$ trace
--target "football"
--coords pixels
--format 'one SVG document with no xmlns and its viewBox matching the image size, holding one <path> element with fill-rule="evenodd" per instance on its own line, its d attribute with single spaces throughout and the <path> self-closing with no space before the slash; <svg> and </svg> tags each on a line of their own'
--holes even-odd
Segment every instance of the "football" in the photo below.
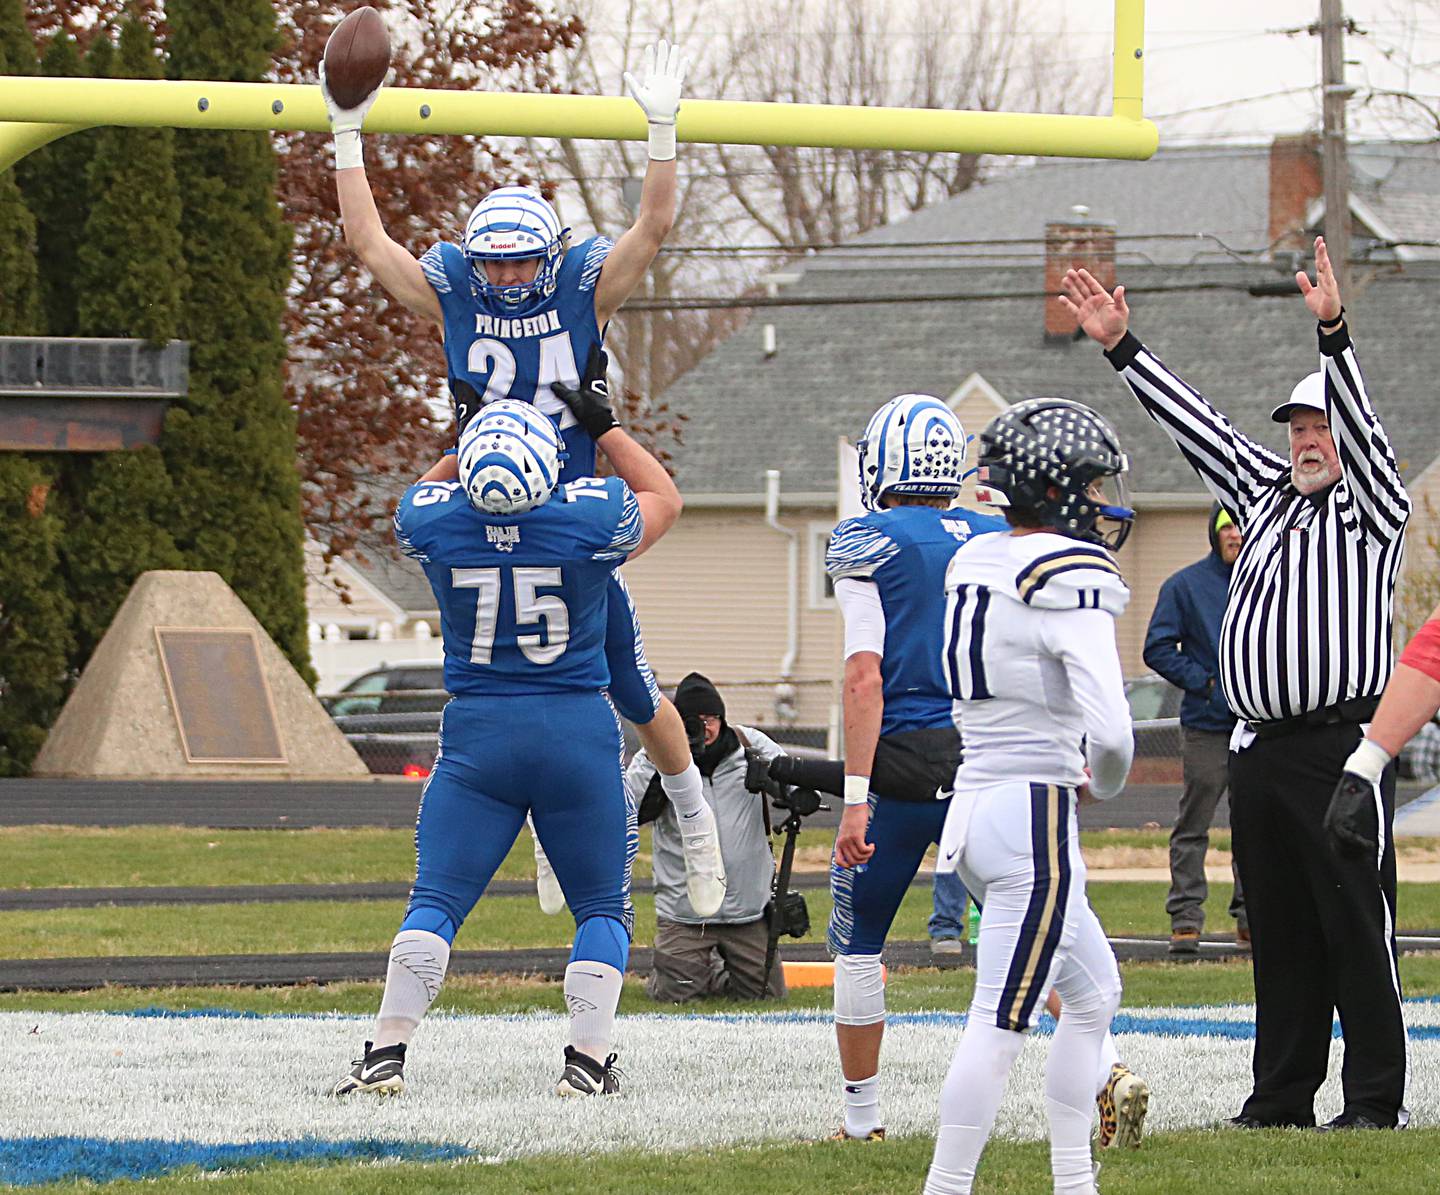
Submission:
<svg viewBox="0 0 1440 1195">
<path fill-rule="evenodd" d="M 345 109 L 355 108 L 384 81 L 390 62 L 390 46 L 387 28 L 379 13 L 373 7 L 363 6 L 348 14 L 335 28 L 328 39 L 324 53 L 325 76 L 330 93 L 336 104 Z"/>
</svg>

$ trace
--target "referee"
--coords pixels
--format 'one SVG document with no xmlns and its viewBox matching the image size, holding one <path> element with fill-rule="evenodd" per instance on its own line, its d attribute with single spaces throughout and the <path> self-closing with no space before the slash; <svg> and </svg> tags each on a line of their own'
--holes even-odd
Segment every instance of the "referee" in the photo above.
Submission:
<svg viewBox="0 0 1440 1195">
<path fill-rule="evenodd" d="M 1333 1011 L 1338 1008 L 1346 1046 L 1342 1076 L 1345 1108 L 1324 1129 L 1405 1127 L 1406 1044 L 1395 951 L 1394 766 L 1385 766 L 1379 786 L 1383 811 L 1377 852 L 1345 856 L 1329 847 L 1323 824 L 1332 794 L 1378 703 L 1392 668 L 1392 601 L 1410 507 L 1388 438 L 1371 407 L 1346 327 L 1339 292 L 1323 239 L 1316 238 L 1316 283 L 1301 271 L 1296 281 L 1318 323 L 1321 371 L 1303 379 L 1271 418 L 1289 426 L 1289 460 L 1248 439 L 1129 333 L 1123 287 L 1110 294 L 1084 270 L 1066 274 L 1061 301 L 1097 342 L 1150 416 L 1170 435 L 1217 501 L 1239 515 L 1245 539 L 1233 571 L 1219 645 L 1221 683 L 1238 717 L 1229 758 L 1234 848 L 1252 930 L 1256 1011 L 1253 1091 L 1231 1124 L 1241 1128 L 1314 1127 L 1314 1095 L 1326 1077 Z"/>
</svg>

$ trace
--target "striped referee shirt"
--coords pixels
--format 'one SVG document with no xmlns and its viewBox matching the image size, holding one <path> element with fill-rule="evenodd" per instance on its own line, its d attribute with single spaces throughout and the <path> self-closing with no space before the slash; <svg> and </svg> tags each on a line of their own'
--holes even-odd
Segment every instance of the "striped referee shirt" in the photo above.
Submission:
<svg viewBox="0 0 1440 1195">
<path fill-rule="evenodd" d="M 1339 482 L 1310 496 L 1301 495 L 1292 483 L 1290 460 L 1246 438 L 1201 395 L 1173 374 L 1131 334 L 1106 355 L 1148 413 L 1171 437 L 1214 497 L 1236 517 L 1245 539 L 1232 573 L 1219 646 L 1220 681 L 1231 708 L 1246 721 L 1287 719 L 1350 699 L 1379 696 L 1392 670 L 1392 604 L 1410 505 L 1389 441 L 1369 401 L 1346 327 L 1319 338 L 1329 422 L 1341 470 Z"/>
</svg>

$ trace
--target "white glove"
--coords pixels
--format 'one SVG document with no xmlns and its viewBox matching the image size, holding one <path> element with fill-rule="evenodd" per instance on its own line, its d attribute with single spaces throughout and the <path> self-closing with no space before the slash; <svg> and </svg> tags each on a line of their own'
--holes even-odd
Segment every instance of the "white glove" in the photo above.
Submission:
<svg viewBox="0 0 1440 1195">
<path fill-rule="evenodd" d="M 325 77 L 325 67 L 322 60 L 319 70 L 320 85 L 332 131 L 336 170 L 364 166 L 360 135 L 365 117 L 378 96 L 380 88 L 373 90 L 358 106 L 348 109 L 340 108 L 330 94 Z"/>
<path fill-rule="evenodd" d="M 549 860 L 534 829 L 533 820 L 527 818 L 534 840 L 533 844 L 537 875 L 537 893 L 542 912 L 546 915 L 556 915 L 565 908 L 565 898 Z"/>
<path fill-rule="evenodd" d="M 671 45 L 664 39 L 645 49 L 642 77 L 639 81 L 628 70 L 623 76 L 626 90 L 645 112 L 649 126 L 649 155 L 652 160 L 667 161 L 675 158 L 675 124 L 680 104 L 681 86 L 691 63 L 679 45 Z"/>
</svg>

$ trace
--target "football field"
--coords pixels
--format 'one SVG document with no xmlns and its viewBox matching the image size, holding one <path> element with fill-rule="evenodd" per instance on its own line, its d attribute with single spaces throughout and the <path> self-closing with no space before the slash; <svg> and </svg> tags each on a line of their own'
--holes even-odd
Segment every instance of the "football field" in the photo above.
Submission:
<svg viewBox="0 0 1440 1195">
<path fill-rule="evenodd" d="M 229 1170 L 271 1162 L 303 1163 L 277 1173 L 314 1176 L 319 1191 L 341 1172 L 316 1165 L 357 1160 L 449 1160 L 468 1174 L 477 1162 L 498 1179 L 512 1160 L 539 1156 L 586 1157 L 597 1180 L 624 1159 L 812 1141 L 833 1131 L 838 1113 L 832 1024 L 825 1010 L 719 1015 L 634 1015 L 621 1018 L 617 1043 L 626 1077 L 622 1099 L 561 1102 L 552 1095 L 565 1022 L 554 1014 L 491 1016 L 440 1014 L 428 1019 L 416 1039 L 406 1092 L 396 1099 L 335 1101 L 326 1094 L 370 1026 L 368 1016 L 155 1012 L 5 1012 L 0 1017 L 8 1064 L 0 1146 L 0 1182 L 33 1185 L 83 1177 L 96 1181 L 178 1175 L 160 1185 L 181 1190 Z M 1248 1089 L 1254 1008 L 1239 1004 L 1123 1009 L 1115 1025 L 1121 1055 L 1153 1088 L 1145 1152 L 1164 1151 L 1169 1133 L 1208 1128 L 1237 1109 Z M 892 1139 L 870 1153 L 933 1133 L 939 1087 L 964 1019 L 955 1012 L 915 1011 L 893 1015 L 886 1038 L 882 1104 Z M 1440 1000 L 1408 1001 L 1412 1056 L 1409 1096 L 1417 1130 L 1428 1126 L 1440 1101 Z M 1019 1142 L 1044 1137 L 1042 1079 L 1049 1021 L 1025 1046 L 1000 1114 L 996 1137 Z M 910 1174 L 870 1189 L 919 1190 L 928 1150 L 902 1149 Z M 1338 1039 L 1329 1080 L 1316 1104 L 1321 1119 L 1340 1111 Z M 1345 1190 L 1409 1190 L 1399 1172 L 1393 1186 L 1341 1186 Z M 761 1184 L 755 1190 L 823 1190 L 824 1186 Z M 1281 1149 L 1299 1134 L 1273 1134 Z M 643 1181 L 631 1190 L 667 1190 Z M 1238 1174 L 1229 1189 L 1250 1189 Z M 1222 1145 L 1236 1134 L 1212 1134 Z"/>
</svg>

